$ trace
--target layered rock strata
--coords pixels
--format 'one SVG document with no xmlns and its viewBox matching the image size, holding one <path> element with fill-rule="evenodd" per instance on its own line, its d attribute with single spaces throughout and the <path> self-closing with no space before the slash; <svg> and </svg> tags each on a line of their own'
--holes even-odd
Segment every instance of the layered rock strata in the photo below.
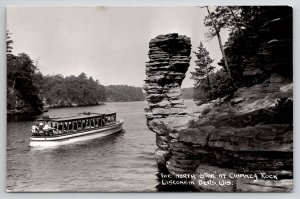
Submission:
<svg viewBox="0 0 300 199">
<path fill-rule="evenodd" d="M 160 169 L 165 169 L 166 161 L 170 155 L 170 144 L 172 139 L 176 139 L 176 132 L 167 132 L 165 128 L 164 124 L 168 123 L 171 129 L 177 130 L 189 120 L 184 119 L 187 114 L 186 107 L 183 102 L 181 90 L 181 84 L 190 63 L 191 41 L 188 37 L 174 33 L 172 34 L 160 35 L 151 40 L 149 44 L 149 60 L 146 64 L 146 78 L 144 88 L 149 107 L 146 111 L 147 124 L 150 129 L 156 133 L 156 142 L 158 149 L 156 152 L 156 158 Z"/>
<path fill-rule="evenodd" d="M 285 82 L 288 78 L 292 78 L 293 74 L 293 18 L 293 12 L 291 7 L 287 6 L 282 6 L 278 7 L 269 7 L 262 16 L 260 20 L 266 22 L 260 24 L 257 29 L 257 35 L 259 35 L 261 43 L 258 47 L 257 53 L 254 58 L 255 61 L 250 62 L 246 67 L 243 73 L 243 77 L 244 81 L 249 81 L 248 83 L 252 83 L 259 82 L 267 78 L 271 77 L 270 80 L 271 82 L 276 83 Z"/>
<path fill-rule="evenodd" d="M 293 108 L 292 100 L 293 94 L 293 84 L 289 81 L 274 82 L 271 75 L 269 80 L 251 87 L 238 89 L 232 96 L 215 100 L 200 106 L 197 114 L 188 114 L 182 100 L 180 86 L 189 65 L 190 55 L 190 38 L 175 34 L 161 35 L 151 40 L 149 54 L 150 61 L 146 65 L 147 78 L 144 88 L 146 92 L 149 106 L 146 110 L 147 124 L 150 130 L 156 133 L 156 143 L 158 148 L 155 154 L 159 169 L 165 169 L 172 174 L 188 174 L 196 176 L 190 179 L 197 190 L 202 191 L 211 191 L 226 192 L 230 191 L 251 192 L 282 192 L 291 191 L 293 186 L 293 126 L 292 122 Z M 214 174 L 214 179 L 202 174 Z M 224 183 L 221 187 L 220 182 Z"/>
<path fill-rule="evenodd" d="M 194 174 L 208 173 L 227 174 L 227 179 L 231 184 L 227 186 L 211 186 L 195 183 L 197 189 L 209 191 L 274 192 L 282 192 L 291 191 L 293 186 L 293 149 L 292 98 L 292 83 L 286 82 L 282 84 L 276 83 L 267 83 L 247 88 L 241 88 L 236 91 L 232 99 L 212 102 L 211 106 L 202 109 L 200 118 L 187 128 L 180 131 L 180 137 L 178 141 L 190 146 L 194 151 L 194 159 L 198 160 L 197 167 Z M 237 178 L 230 178 L 229 175 L 233 176 L 239 174 L 256 175 L 259 179 Z M 208 180 L 197 178 L 196 180 Z"/>
</svg>

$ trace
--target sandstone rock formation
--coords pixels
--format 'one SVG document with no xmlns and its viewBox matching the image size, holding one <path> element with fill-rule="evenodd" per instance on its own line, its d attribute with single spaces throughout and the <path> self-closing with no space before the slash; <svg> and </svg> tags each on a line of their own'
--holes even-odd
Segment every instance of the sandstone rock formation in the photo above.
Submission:
<svg viewBox="0 0 300 199">
<path fill-rule="evenodd" d="M 147 77 L 145 81 L 144 89 L 147 94 L 147 98 L 150 108 L 146 115 L 148 120 L 156 118 L 163 118 L 170 115 L 182 115 L 186 113 L 185 107 L 181 95 L 181 83 L 189 66 L 191 47 L 191 42 L 189 38 L 185 36 L 180 36 L 177 34 L 170 34 L 166 35 L 160 35 L 150 41 L 149 47 L 150 47 L 148 55 L 150 60 L 146 65 L 146 73 Z"/>
<path fill-rule="evenodd" d="M 188 113 L 182 99 L 180 86 L 189 65 L 191 44 L 189 38 L 175 34 L 170 34 L 159 36 L 151 40 L 149 54 L 150 61 L 146 65 L 147 78 L 144 86 L 149 106 L 146 110 L 147 124 L 150 130 L 156 133 L 156 143 L 158 147 L 155 156 L 161 170 L 165 169 L 172 174 L 193 174 L 197 177 L 190 179 L 197 190 L 226 192 L 231 191 L 263 192 L 267 191 L 274 192 L 280 192 L 291 191 L 293 186 L 293 139 L 292 108 L 293 84 L 288 81 L 272 81 L 272 75 L 269 81 L 246 88 L 240 88 L 231 96 L 209 102 L 200 106 L 197 117 Z M 227 176 L 226 180 L 228 184 L 223 186 L 217 186 L 209 183 L 211 179 L 200 177 L 204 173 L 212 173 L 217 177 L 212 180 L 218 182 L 225 181 L 218 175 L 223 173 Z M 229 178 L 229 175 L 239 177 L 239 173 L 246 176 L 256 175 L 258 179 L 237 177 Z M 263 179 L 263 175 L 272 176 L 277 179 L 268 178 Z"/>
<path fill-rule="evenodd" d="M 177 140 L 186 144 L 190 144 L 195 152 L 193 157 L 200 161 L 195 173 L 220 171 L 222 173 L 228 173 L 257 174 L 260 179 L 256 181 L 252 179 L 229 179 L 232 185 L 223 187 L 213 186 L 199 186 L 196 188 L 213 191 L 242 191 L 263 192 L 267 191 L 278 192 L 291 191 L 293 186 L 293 136 L 292 111 L 291 101 L 292 97 L 292 84 L 287 82 L 283 84 L 273 83 L 269 83 L 258 85 L 248 88 L 241 88 L 234 94 L 234 98 L 227 102 L 217 103 L 207 109 L 202 111 L 203 115 L 194 124 L 180 132 L 180 138 Z M 274 175 L 278 179 L 261 179 L 264 175 Z M 280 101 L 284 101 L 285 106 L 281 108 Z"/>
<path fill-rule="evenodd" d="M 164 124 L 168 123 L 170 125 L 170 129 L 177 131 L 188 122 L 186 107 L 182 99 L 181 86 L 182 81 L 189 66 L 191 49 L 191 43 L 190 38 L 174 33 L 172 34 L 160 35 L 150 41 L 149 46 L 149 60 L 146 64 L 146 73 L 147 77 L 145 81 L 144 89 L 146 93 L 146 98 L 148 102 L 149 108 L 146 109 L 147 126 L 156 133 L 156 142 L 158 149 L 156 152 L 156 158 L 161 169 L 164 169 L 166 165 L 166 161 L 170 155 L 170 144 L 171 140 L 176 138 L 176 132 L 168 132 Z"/>
<path fill-rule="evenodd" d="M 273 14 L 278 12 L 278 7 L 273 7 L 265 10 L 265 12 L 261 19 L 264 23 L 260 24 L 256 31 L 258 35 L 262 35 L 261 40 L 256 56 L 255 61 L 249 62 L 245 69 L 243 73 L 243 79 L 248 81 L 252 83 L 258 82 L 267 78 L 271 77 L 269 82 L 278 83 L 283 83 L 289 78 L 293 76 L 293 38 L 292 40 L 293 30 L 292 9 L 288 6 L 284 6 L 279 9 L 281 10 L 280 14 Z"/>
</svg>

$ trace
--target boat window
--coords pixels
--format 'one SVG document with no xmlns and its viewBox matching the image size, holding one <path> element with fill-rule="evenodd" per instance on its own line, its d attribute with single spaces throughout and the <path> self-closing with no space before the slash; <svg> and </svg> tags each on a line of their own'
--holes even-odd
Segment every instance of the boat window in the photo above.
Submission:
<svg viewBox="0 0 300 199">
<path fill-rule="evenodd" d="M 58 129 L 58 130 L 62 130 L 63 125 L 60 123 L 59 122 Z"/>
<path fill-rule="evenodd" d="M 90 119 L 87 119 L 86 122 L 86 128 L 90 128 Z"/>
<path fill-rule="evenodd" d="M 98 118 L 96 118 L 94 119 L 95 123 L 95 127 L 98 127 Z"/>
<path fill-rule="evenodd" d="M 68 122 L 68 130 L 72 130 L 73 128 L 72 122 Z"/>
<path fill-rule="evenodd" d="M 76 130 L 78 129 L 78 122 L 76 121 L 74 122 L 73 123 L 73 129 Z"/>
<path fill-rule="evenodd" d="M 91 127 L 94 127 L 95 126 L 94 121 L 94 119 L 91 119 Z"/>
<path fill-rule="evenodd" d="M 80 120 L 78 121 L 77 122 L 79 131 L 81 128 L 82 130 L 82 125 L 81 127 L 82 123 L 82 121 Z"/>
<path fill-rule="evenodd" d="M 66 127 L 68 127 L 66 122 L 64 122 L 64 130 L 65 130 L 69 129 Z"/>
<path fill-rule="evenodd" d="M 86 127 L 86 119 L 85 121 L 84 119 L 82 125 L 83 123 L 82 128 L 83 129 L 87 128 Z"/>
</svg>

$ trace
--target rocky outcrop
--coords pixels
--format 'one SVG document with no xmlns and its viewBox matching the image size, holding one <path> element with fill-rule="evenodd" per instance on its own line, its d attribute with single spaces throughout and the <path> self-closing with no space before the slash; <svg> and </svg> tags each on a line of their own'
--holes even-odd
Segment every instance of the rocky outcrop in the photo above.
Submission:
<svg viewBox="0 0 300 199">
<path fill-rule="evenodd" d="M 157 36 L 150 41 L 149 60 L 146 66 L 147 79 L 144 88 L 146 92 L 149 106 L 146 110 L 147 124 L 150 130 L 156 133 L 156 143 L 158 148 L 155 154 L 159 169 L 165 169 L 174 176 L 178 174 L 189 174 L 192 183 L 195 189 L 202 191 L 210 191 L 227 192 L 231 191 L 244 192 L 282 192 L 291 191 L 293 186 L 293 126 L 292 122 L 293 108 L 292 98 L 293 94 L 293 84 L 286 80 L 274 81 L 272 75 L 269 80 L 251 87 L 239 88 L 232 96 L 224 97 L 199 106 L 197 114 L 188 113 L 181 97 L 180 86 L 189 65 L 190 41 L 187 37 L 174 34 Z"/>
<path fill-rule="evenodd" d="M 144 88 L 149 107 L 146 111 L 147 124 L 150 130 L 156 133 L 156 143 L 159 149 L 154 153 L 160 169 L 165 169 L 166 161 L 170 156 L 170 142 L 178 137 L 177 133 L 179 129 L 187 123 L 189 119 L 182 97 L 181 86 L 182 81 L 189 66 L 191 49 L 191 43 L 190 38 L 174 33 L 172 34 L 160 35 L 150 41 L 149 46 L 149 60 L 146 64 L 146 78 Z M 166 129 L 173 129 L 174 131 L 169 131 Z M 170 125 L 167 127 L 164 125 L 166 124 Z"/>
<path fill-rule="evenodd" d="M 270 78 L 270 81 L 274 83 L 283 83 L 292 78 L 293 76 L 293 42 L 292 38 L 293 32 L 293 22 L 292 17 L 293 15 L 292 8 L 288 6 L 282 6 L 278 7 L 270 7 L 264 10 L 260 20 L 265 23 L 259 25 L 256 31 L 260 41 L 257 51 L 252 60 L 246 67 L 243 73 L 243 80 L 251 84 L 263 81 L 267 78 Z"/>
<path fill-rule="evenodd" d="M 162 35 L 158 36 L 150 41 L 148 55 L 150 60 L 146 64 L 146 78 L 144 88 L 147 94 L 146 97 L 150 108 L 146 114 L 147 119 L 149 120 L 157 118 L 164 118 L 171 115 L 182 115 L 186 114 L 186 108 L 183 102 L 181 90 L 181 83 L 189 66 L 191 47 L 191 42 L 189 38 L 185 36 L 181 36 L 175 33 L 174 34 Z"/>
<path fill-rule="evenodd" d="M 203 109 L 200 119 L 196 121 L 188 128 L 181 131 L 178 141 L 186 144 L 190 144 L 195 151 L 194 158 L 200 161 L 195 173 L 212 172 L 232 174 L 246 174 L 257 175 L 258 180 L 241 178 L 233 179 L 229 178 L 230 186 L 208 186 L 200 185 L 196 188 L 213 191 L 250 191 L 255 192 L 262 191 L 283 192 L 292 190 L 293 179 L 293 150 L 292 97 L 292 83 L 286 83 L 284 84 L 267 83 L 259 85 L 256 85 L 250 88 L 242 88 L 235 92 L 233 99 L 221 102 L 215 102 L 210 107 Z M 275 179 L 264 178 L 266 175 L 274 177 Z"/>
</svg>

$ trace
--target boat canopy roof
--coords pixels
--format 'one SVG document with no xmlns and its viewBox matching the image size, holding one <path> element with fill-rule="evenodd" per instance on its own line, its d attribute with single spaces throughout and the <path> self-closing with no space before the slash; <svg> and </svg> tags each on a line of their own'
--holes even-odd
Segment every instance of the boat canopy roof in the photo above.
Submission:
<svg viewBox="0 0 300 199">
<path fill-rule="evenodd" d="M 90 113 L 88 114 L 81 114 L 73 116 L 58 117 L 54 118 L 43 118 L 36 120 L 39 121 L 48 121 L 57 122 L 72 121 L 76 120 L 87 119 L 101 117 L 107 115 L 112 115 L 117 113 L 100 114 L 96 113 Z"/>
</svg>

